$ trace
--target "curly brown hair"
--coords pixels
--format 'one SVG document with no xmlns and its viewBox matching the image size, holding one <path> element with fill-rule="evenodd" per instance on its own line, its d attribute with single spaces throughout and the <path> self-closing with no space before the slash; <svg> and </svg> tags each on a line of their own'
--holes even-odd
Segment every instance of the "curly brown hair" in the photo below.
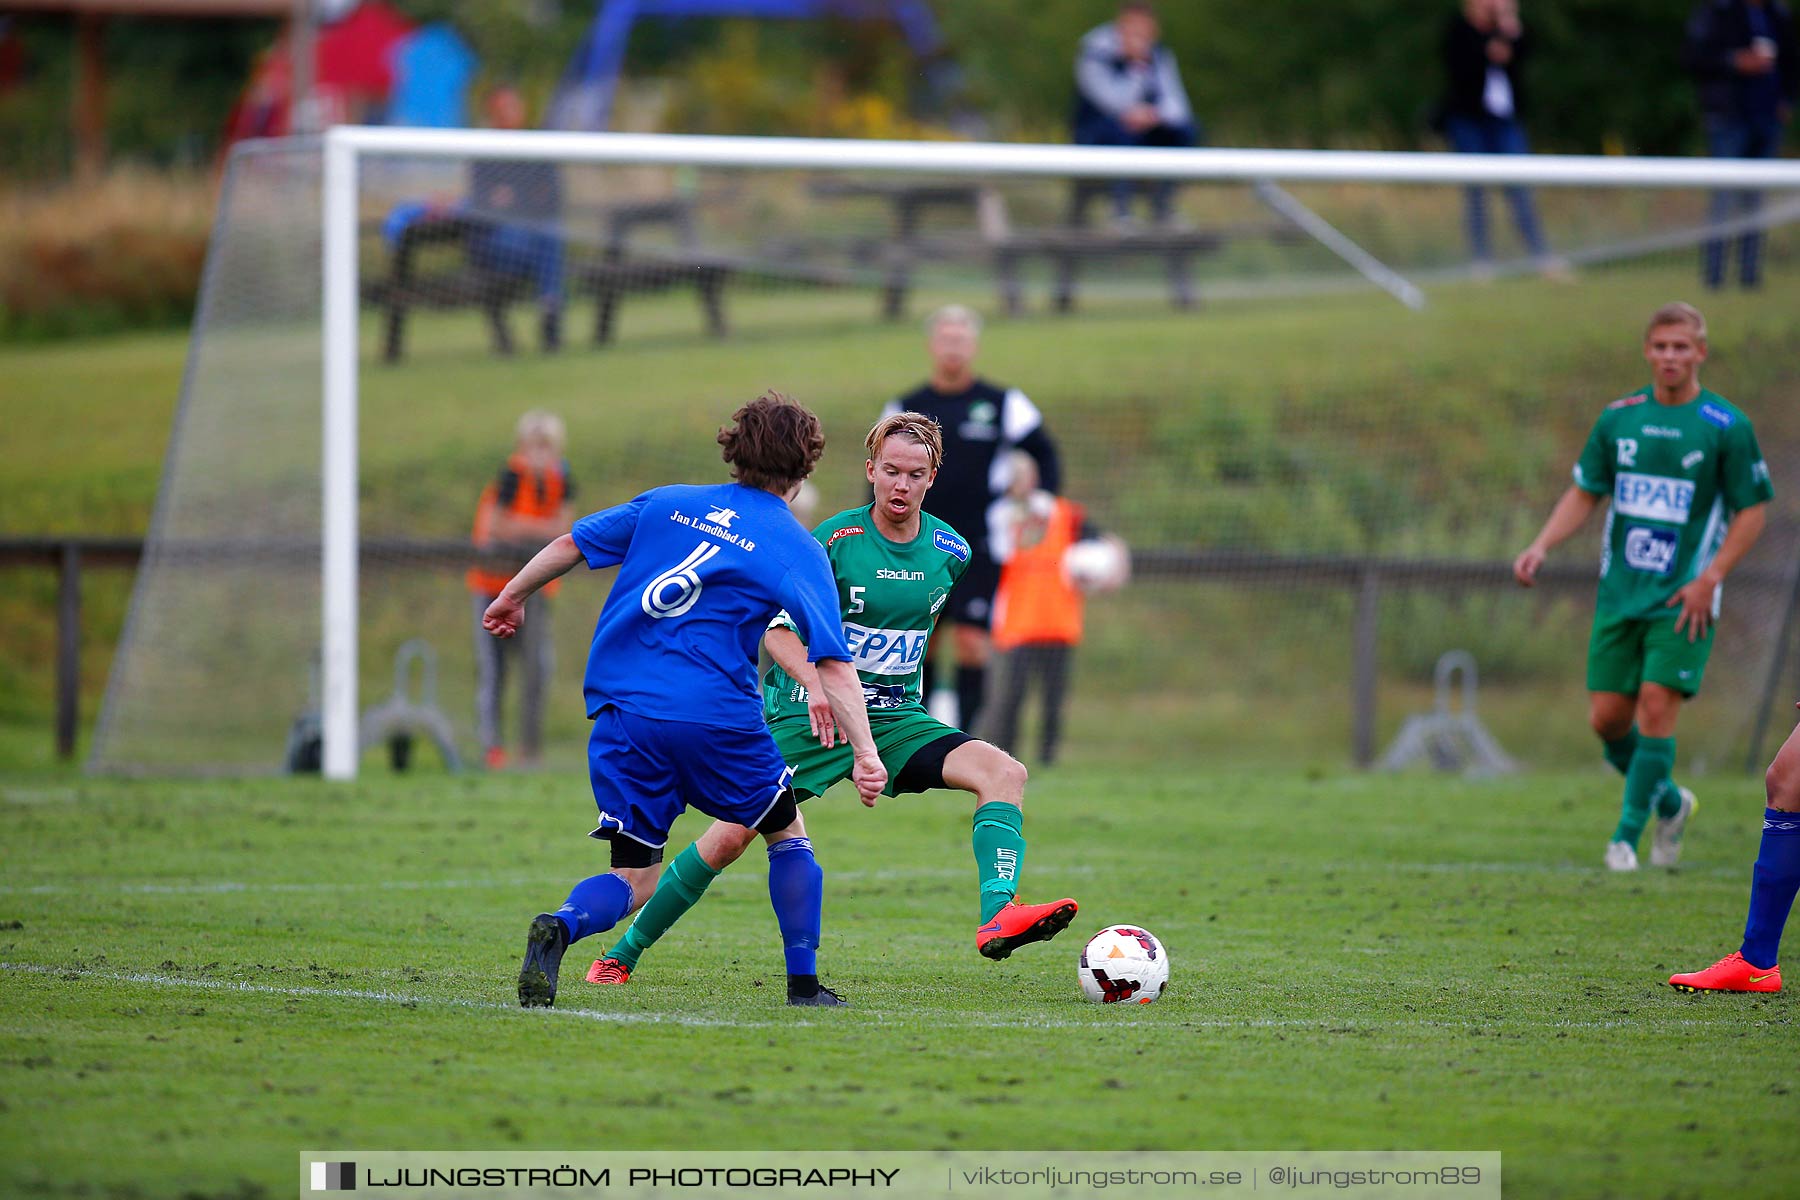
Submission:
<svg viewBox="0 0 1800 1200">
<path fill-rule="evenodd" d="M 720 429 L 717 436 L 724 461 L 731 464 L 733 478 L 742 484 L 782 495 L 809 476 L 826 447 L 821 422 L 812 412 L 781 392 L 770 390 L 733 413 L 732 424 Z"/>
</svg>

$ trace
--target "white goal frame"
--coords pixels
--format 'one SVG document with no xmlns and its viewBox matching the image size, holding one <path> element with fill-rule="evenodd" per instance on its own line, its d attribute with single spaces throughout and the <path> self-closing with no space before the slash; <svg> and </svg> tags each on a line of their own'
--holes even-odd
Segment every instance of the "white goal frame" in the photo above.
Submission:
<svg viewBox="0 0 1800 1200">
<path fill-rule="evenodd" d="M 1329 182 L 1781 190 L 1800 192 L 1800 161 L 1544 156 L 1493 156 L 1438 153 L 1220 149 L 1152 149 L 1022 144 L 952 143 L 630 134 L 422 129 L 338 126 L 323 138 L 323 397 L 322 652 L 321 687 L 324 777 L 353 780 L 358 769 L 358 258 L 358 184 L 361 157 L 372 155 L 625 165 L 679 165 L 724 168 L 862 170 L 983 176 L 1162 179 L 1253 184 Z"/>
</svg>

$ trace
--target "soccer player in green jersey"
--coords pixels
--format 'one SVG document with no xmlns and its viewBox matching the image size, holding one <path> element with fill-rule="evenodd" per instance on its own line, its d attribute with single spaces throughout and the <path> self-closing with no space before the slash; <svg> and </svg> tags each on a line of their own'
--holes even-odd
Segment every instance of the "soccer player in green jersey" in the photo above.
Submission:
<svg viewBox="0 0 1800 1200">
<path fill-rule="evenodd" d="M 815 528 L 837 581 L 844 632 L 860 677 L 878 753 L 888 768 L 887 796 L 950 787 L 975 794 L 972 840 L 978 875 L 977 951 L 989 959 L 1004 959 L 1020 946 L 1053 937 L 1070 924 L 1079 907 L 1073 898 L 1026 906 L 1014 900 L 1026 846 L 1022 833 L 1022 806 L 1027 769 L 1007 753 L 931 717 L 923 704 L 921 689 L 925 652 L 938 616 L 970 560 L 970 546 L 958 533 L 920 507 L 942 461 L 942 437 L 935 420 L 917 413 L 900 411 L 877 422 L 867 437 L 866 475 L 875 496 L 869 505 L 839 513 Z M 774 664 L 764 677 L 765 716 L 784 760 L 794 769 L 793 787 L 801 799 L 819 795 L 851 773 L 850 749 L 817 685 L 816 668 L 792 623 L 779 616 L 764 639 Z M 643 954 L 702 894 L 713 878 L 752 842 L 755 831 L 719 820 L 675 860 L 626 934 L 588 973 L 589 982 L 623 985 Z"/>
<path fill-rule="evenodd" d="M 1773 486 L 1750 422 L 1740 409 L 1700 385 L 1699 370 L 1707 355 L 1706 324 L 1694 306 L 1672 302 L 1652 314 L 1643 348 L 1655 382 L 1608 405 L 1594 426 L 1566 489 L 1539 534 L 1513 563 L 1518 583 L 1531 587 L 1549 550 L 1575 533 L 1602 502 L 1610 498 L 1587 669 L 1591 726 L 1603 742 L 1606 760 L 1625 777 L 1621 817 L 1603 857 L 1611 870 L 1636 870 L 1637 845 L 1653 811 L 1658 819 L 1650 857 L 1653 865 L 1675 865 L 1695 799 L 1672 781 L 1676 725 L 1682 702 L 1697 695 L 1710 651 L 1723 580 L 1762 533 Z"/>
</svg>

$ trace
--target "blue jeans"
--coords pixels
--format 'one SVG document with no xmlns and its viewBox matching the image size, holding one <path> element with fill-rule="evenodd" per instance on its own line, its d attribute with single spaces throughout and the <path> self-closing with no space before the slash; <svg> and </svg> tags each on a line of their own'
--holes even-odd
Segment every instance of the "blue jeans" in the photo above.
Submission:
<svg viewBox="0 0 1800 1200">
<path fill-rule="evenodd" d="M 1485 115 L 1479 117 L 1451 114 L 1446 119 L 1446 131 L 1455 150 L 1461 153 L 1496 154 L 1526 154 L 1530 153 L 1524 130 L 1518 121 Z M 1521 238 L 1529 252 L 1534 258 L 1543 258 L 1548 251 L 1539 226 L 1531 193 L 1525 187 L 1516 185 L 1503 188 Z M 1491 261 L 1484 192 L 1481 187 L 1469 186 L 1465 194 L 1465 215 L 1467 235 L 1472 255 L 1479 262 Z"/>
<path fill-rule="evenodd" d="M 1121 122 L 1094 111 L 1084 115 L 1076 121 L 1073 140 L 1080 145 L 1172 147 L 1191 147 L 1197 143 L 1198 131 L 1193 125 L 1159 125 L 1140 131 L 1129 131 Z M 1170 180 L 1145 181 L 1113 180 L 1107 186 L 1116 217 L 1129 217 L 1133 195 L 1141 188 L 1147 192 L 1153 217 L 1158 220 L 1167 219 L 1172 212 L 1175 184 Z"/>
<path fill-rule="evenodd" d="M 564 258 L 562 241 L 557 235 L 519 226 L 497 224 L 478 235 L 471 244 L 471 260 L 482 269 L 513 278 L 528 278 L 533 281 L 539 301 L 548 310 L 560 308 L 563 288 Z"/>
<path fill-rule="evenodd" d="M 1773 113 L 1762 119 L 1743 119 L 1721 116 L 1707 116 L 1706 132 L 1709 155 L 1716 158 L 1773 158 L 1779 153 L 1782 130 L 1780 121 Z M 1750 190 L 1719 190 L 1712 193 L 1708 221 L 1719 224 L 1735 215 L 1749 216 L 1760 210 L 1761 194 Z M 1728 247 L 1725 239 L 1712 239 L 1704 243 L 1702 251 L 1702 271 L 1704 284 L 1712 290 L 1723 286 L 1728 267 Z M 1759 285 L 1761 232 L 1752 228 L 1739 237 L 1739 280 L 1745 288 Z"/>
</svg>

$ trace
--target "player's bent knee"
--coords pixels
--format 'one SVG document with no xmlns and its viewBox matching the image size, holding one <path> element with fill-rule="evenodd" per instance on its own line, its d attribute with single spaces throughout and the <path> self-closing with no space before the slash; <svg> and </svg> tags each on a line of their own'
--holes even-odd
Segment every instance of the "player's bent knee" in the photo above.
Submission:
<svg viewBox="0 0 1800 1200">
<path fill-rule="evenodd" d="M 1029 771 L 1023 763 L 1007 754 L 1002 771 L 1002 781 L 1007 790 L 1019 792 L 1020 796 L 1018 803 L 1022 806 L 1022 793 L 1029 779 Z"/>
<path fill-rule="evenodd" d="M 757 837 L 757 831 L 730 822 L 717 820 L 696 840 L 696 851 L 704 862 L 715 871 L 721 870 L 735 862 Z"/>
<path fill-rule="evenodd" d="M 1767 807 L 1784 812 L 1800 812 L 1800 753 L 1789 755 L 1785 753 L 1778 755 L 1765 774 L 1765 784 Z"/>
</svg>

